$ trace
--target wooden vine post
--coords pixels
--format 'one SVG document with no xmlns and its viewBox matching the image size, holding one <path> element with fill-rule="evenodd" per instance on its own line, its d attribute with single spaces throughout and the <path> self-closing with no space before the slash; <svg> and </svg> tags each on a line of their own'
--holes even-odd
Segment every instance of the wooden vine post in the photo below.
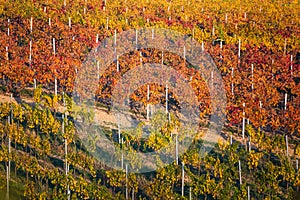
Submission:
<svg viewBox="0 0 300 200">
<path fill-rule="evenodd" d="M 178 153 L 179 155 L 178 148 L 178 134 L 176 134 L 175 139 L 175 151 L 176 165 L 178 165 L 179 156 Z"/>
<path fill-rule="evenodd" d="M 57 94 L 57 79 L 55 75 L 54 80 L 54 92 L 56 96 Z M 55 39 L 54 37 L 52 42 L 53 42 L 52 46 L 53 44 L 53 53 L 55 57 L 56 54 L 56 48 L 55 43 Z"/>
<path fill-rule="evenodd" d="M 65 146 L 65 173 L 66 177 L 68 177 L 69 169 L 68 158 L 67 160 L 68 154 L 68 143 L 66 135 L 64 140 Z M 64 114 L 62 116 L 62 133 L 64 136 L 65 132 L 65 118 L 67 122 L 67 120 L 68 120 L 66 112 L 65 101 L 64 94 L 65 96 L 64 92 L 62 93 L 63 99 Z M 68 180 L 66 184 L 67 186 L 66 192 L 67 196 L 67 199 L 70 200 L 70 191 L 68 182 Z"/>
<path fill-rule="evenodd" d="M 287 108 L 287 100 L 288 96 L 286 92 L 285 94 L 284 103 L 284 110 L 288 109 Z"/>
<path fill-rule="evenodd" d="M 184 196 L 184 162 L 182 162 L 182 186 L 181 191 L 182 189 L 181 196 Z"/>
<path fill-rule="evenodd" d="M 9 180 L 10 181 L 11 162 L 11 139 L 10 134 L 12 133 L 8 132 L 7 131 L 8 141 L 8 162 L 6 168 L 6 173 L 7 171 L 6 175 L 7 187 L 7 191 L 6 196 L 7 194 L 7 199 L 9 199 L 9 194 L 10 184 Z M 13 123 L 13 114 L 12 107 L 10 107 L 10 115 L 8 117 L 8 126 L 12 125 Z M 11 98 L 10 99 L 12 103 L 12 93 L 11 95 Z"/>
<path fill-rule="evenodd" d="M 252 199 L 250 197 L 250 188 L 251 187 L 247 186 L 247 192 L 248 200 Z"/>
<path fill-rule="evenodd" d="M 241 162 L 239 159 L 238 163 L 239 171 L 239 179 L 240 187 L 242 185 L 242 181 L 241 168 Z"/>
<path fill-rule="evenodd" d="M 166 100 L 165 109 L 166 114 L 168 114 L 168 86 L 166 82 L 166 92 L 165 96 Z"/>
<path fill-rule="evenodd" d="M 252 93 L 254 90 L 254 82 L 253 69 L 253 64 L 251 64 L 251 80 L 252 78 L 251 83 L 252 81 L 251 85 Z"/>
<path fill-rule="evenodd" d="M 32 37 L 30 37 L 29 46 L 29 65 L 32 70 Z M 33 29 L 33 17 L 31 17 L 30 20 L 30 33 L 32 33 Z M 36 89 L 37 81 L 36 83 L 36 79 L 34 76 L 33 83 L 34 89 Z"/>
<path fill-rule="evenodd" d="M 121 154 L 121 168 L 124 169 L 124 158 L 123 149 L 122 147 Z M 124 142 L 123 139 L 123 138 L 122 136 L 121 143 L 123 147 Z"/>
<path fill-rule="evenodd" d="M 120 145 L 121 141 L 121 135 L 120 122 L 120 115 L 118 114 L 117 116 L 118 120 L 117 118 L 118 122 L 117 120 L 118 130 L 118 141 Z"/>
<path fill-rule="evenodd" d="M 286 154 L 287 158 L 289 155 L 288 150 L 289 152 L 289 148 L 288 144 L 289 146 L 288 137 L 286 134 L 285 138 L 286 146 Z"/>
<path fill-rule="evenodd" d="M 238 59 L 240 62 L 241 52 L 241 39 L 239 39 L 238 46 Z"/>
<path fill-rule="evenodd" d="M 151 86 L 147 85 L 147 106 L 146 110 L 147 116 L 147 121 L 149 121 L 149 116 L 150 112 L 149 108 L 150 104 L 149 105 L 150 93 L 150 87 Z"/>
<path fill-rule="evenodd" d="M 126 164 L 125 168 L 126 178 L 126 182 L 125 180 L 126 184 L 126 188 L 125 191 L 126 189 L 125 195 L 126 193 L 126 200 L 128 199 L 128 165 Z"/>
<path fill-rule="evenodd" d="M 293 55 L 291 55 L 290 58 L 290 63 L 291 61 L 290 67 L 291 75 L 293 75 Z"/>
</svg>

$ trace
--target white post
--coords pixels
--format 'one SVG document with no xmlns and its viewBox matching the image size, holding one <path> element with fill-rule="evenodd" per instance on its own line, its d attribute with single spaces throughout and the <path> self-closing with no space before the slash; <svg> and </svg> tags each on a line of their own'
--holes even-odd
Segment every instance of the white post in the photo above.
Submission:
<svg viewBox="0 0 300 200">
<path fill-rule="evenodd" d="M 98 60 L 97 63 L 97 78 L 99 82 L 100 78 L 100 74 L 99 72 L 100 68 L 100 64 Z"/>
<path fill-rule="evenodd" d="M 168 86 L 166 83 L 166 95 L 165 93 L 166 97 L 166 106 L 165 104 L 166 108 L 165 106 L 166 114 L 168 113 Z"/>
<path fill-rule="evenodd" d="M 249 200 L 250 200 L 250 188 L 251 187 L 247 186 L 248 199 Z"/>
<path fill-rule="evenodd" d="M 6 177 L 7 184 L 6 182 L 7 185 L 7 188 L 6 199 L 9 199 L 9 167 L 7 164 L 6 169 L 6 175 L 7 179 Z"/>
<path fill-rule="evenodd" d="M 286 156 L 290 155 L 288 153 L 289 149 L 288 144 L 288 136 L 286 134 L 285 138 L 286 142 Z"/>
<path fill-rule="evenodd" d="M 34 89 L 36 89 L 36 79 L 34 79 Z"/>
<path fill-rule="evenodd" d="M 153 114 L 155 110 L 153 105 L 148 106 L 150 107 L 150 116 L 153 116 Z"/>
<path fill-rule="evenodd" d="M 64 6 L 66 6 L 66 0 L 64 0 Z"/>
<path fill-rule="evenodd" d="M 117 121 L 118 125 L 118 139 L 120 145 L 121 142 L 121 136 L 120 123 L 120 118 L 119 114 L 117 115 L 118 119 L 118 123 Z"/>
<path fill-rule="evenodd" d="M 213 37 L 215 34 L 215 29 L 213 25 L 212 32 Z"/>
<path fill-rule="evenodd" d="M 182 196 L 184 196 L 184 162 L 182 162 Z"/>
<path fill-rule="evenodd" d="M 69 17 L 69 27 L 71 30 L 71 17 Z"/>
<path fill-rule="evenodd" d="M 138 31 L 136 29 L 135 33 L 136 31 L 136 38 L 135 36 L 136 46 L 136 51 L 138 48 Z"/>
<path fill-rule="evenodd" d="M 241 164 L 240 160 L 238 161 L 239 167 L 239 179 L 240 185 L 242 185 L 242 181 L 241 170 Z"/>
<path fill-rule="evenodd" d="M 178 166 L 178 156 L 179 158 L 178 153 L 178 134 L 176 134 L 175 141 L 175 151 L 176 163 Z"/>
<path fill-rule="evenodd" d="M 123 149 L 120 151 L 122 152 L 121 159 L 121 168 L 124 169 L 124 160 Z M 124 142 L 123 140 L 123 136 L 121 140 L 122 146 Z"/>
<path fill-rule="evenodd" d="M 183 58 L 186 59 L 186 49 L 184 45 L 183 50 Z"/>
<path fill-rule="evenodd" d="M 154 29 L 152 29 L 152 39 L 154 39 Z"/>
<path fill-rule="evenodd" d="M 99 36 L 100 35 L 96 34 L 96 45 L 99 41 Z"/>
<path fill-rule="evenodd" d="M 226 24 L 228 20 L 228 16 L 226 12 L 225 18 L 225 22 Z"/>
<path fill-rule="evenodd" d="M 30 39 L 30 45 L 29 43 L 30 48 L 29 59 L 30 66 L 31 65 L 32 57 L 32 42 Z"/>
<path fill-rule="evenodd" d="M 9 132 L 7 132 L 8 138 L 8 165 L 6 166 L 7 170 L 7 175 L 6 173 L 7 177 L 6 176 L 7 180 L 7 195 L 9 198 L 9 188 L 10 172 L 10 164 L 11 166 L 10 156 L 11 146 L 10 148 L 11 144 L 11 140 L 9 134 Z M 10 122 L 10 116 L 8 116 L 8 124 L 12 124 Z"/>
<path fill-rule="evenodd" d="M 147 112 L 146 110 L 147 114 L 147 122 L 149 119 L 149 106 L 150 92 L 150 87 L 151 86 L 147 85 Z"/>
<path fill-rule="evenodd" d="M 274 74 L 272 69 L 272 81 L 274 78 Z M 274 59 L 272 57 L 272 67 L 274 63 Z"/>
<path fill-rule="evenodd" d="M 51 18 L 49 18 L 48 21 L 49 26 L 51 27 Z"/>
<path fill-rule="evenodd" d="M 241 52 L 241 39 L 239 39 L 238 48 L 238 57 L 240 60 Z"/>
<path fill-rule="evenodd" d="M 57 95 L 57 78 L 55 76 L 55 84 L 54 82 L 55 86 L 55 95 Z"/>
<path fill-rule="evenodd" d="M 164 52 L 162 50 L 162 58 L 161 63 L 163 66 L 164 58 Z"/>
<path fill-rule="evenodd" d="M 263 102 L 259 101 L 260 106 L 260 110 L 262 107 L 262 103 Z"/>
<path fill-rule="evenodd" d="M 244 19 L 248 18 L 247 17 L 246 11 L 244 14 Z"/>
<path fill-rule="evenodd" d="M 9 59 L 8 46 L 7 47 L 6 45 L 6 55 L 8 61 Z"/>
<path fill-rule="evenodd" d="M 249 135 L 249 141 L 248 142 L 249 148 L 249 152 L 251 152 L 251 139 Z"/>
<path fill-rule="evenodd" d="M 128 166 L 126 163 L 126 170 L 125 168 L 126 178 L 126 200 L 128 199 Z"/>
<path fill-rule="evenodd" d="M 252 82 L 251 86 L 252 88 L 252 92 L 254 89 L 254 85 L 253 81 L 254 83 L 253 70 L 253 64 L 251 64 L 251 72 Z"/>
<path fill-rule="evenodd" d="M 120 69 L 119 68 L 119 55 L 117 55 L 117 71 L 118 73 Z"/>
<path fill-rule="evenodd" d="M 189 187 L 189 200 L 192 200 L 192 194 L 191 187 Z"/>
<path fill-rule="evenodd" d="M 32 34 L 33 24 L 33 18 L 31 16 L 30 23 L 30 31 Z"/>
<path fill-rule="evenodd" d="M 242 137 L 244 140 L 245 128 L 245 103 L 243 103 L 243 114 L 242 127 Z"/>
<path fill-rule="evenodd" d="M 288 109 L 287 108 L 287 93 L 285 93 L 284 107 L 284 110 Z"/>
<path fill-rule="evenodd" d="M 203 40 L 201 45 L 202 51 L 204 51 L 204 44 Z"/>
<path fill-rule="evenodd" d="M 8 186 L 9 184 L 10 177 L 11 165 L 11 139 L 9 134 L 10 134 L 8 131 Z M 10 109 L 10 116 L 8 116 L 8 124 L 12 124 L 13 122 L 13 115 L 12 106 Z M 6 188 L 8 188 L 7 192 L 8 192 L 7 194 L 9 195 L 9 186 Z M 10 101 L 12 102 L 12 95 L 11 93 Z"/>
<path fill-rule="evenodd" d="M 230 145 L 232 145 L 233 139 L 231 134 L 230 137 Z"/>
<path fill-rule="evenodd" d="M 193 27 L 192 32 L 192 39 L 194 39 L 195 31 Z"/>
<path fill-rule="evenodd" d="M 53 50 L 54 56 L 56 53 L 55 42 L 55 38 L 53 38 Z"/>
<path fill-rule="evenodd" d="M 290 64 L 291 75 L 293 75 L 293 55 L 292 54 L 290 58 L 291 66 Z"/>
<path fill-rule="evenodd" d="M 67 154 L 67 150 L 68 152 L 67 145 L 67 139 L 64 139 L 65 147 L 65 175 L 68 176 L 68 169 Z M 64 122 L 64 118 L 65 118 L 63 114 L 62 117 L 62 121 L 63 119 L 62 126 L 62 131 L 63 135 L 65 133 Z M 67 183 L 67 192 L 66 190 L 68 198 L 69 199 L 70 199 L 69 192 L 69 186 Z"/>
<path fill-rule="evenodd" d="M 9 37 L 10 33 L 9 23 L 10 25 L 10 19 L 8 19 L 8 29 L 7 34 Z"/>
<path fill-rule="evenodd" d="M 132 189 L 132 200 L 134 200 L 134 189 Z"/>
<path fill-rule="evenodd" d="M 106 23 L 106 28 L 108 31 L 108 24 L 109 18 L 107 16 Z"/>
</svg>

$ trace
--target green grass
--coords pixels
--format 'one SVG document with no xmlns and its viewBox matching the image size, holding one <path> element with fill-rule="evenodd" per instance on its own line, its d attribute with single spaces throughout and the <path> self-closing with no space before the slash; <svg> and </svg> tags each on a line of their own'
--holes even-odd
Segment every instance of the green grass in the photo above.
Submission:
<svg viewBox="0 0 300 200">
<path fill-rule="evenodd" d="M 23 192 L 24 194 L 24 186 L 20 184 L 13 181 L 10 181 L 9 196 L 9 200 L 17 200 L 24 199 Z M 7 195 L 6 188 L 6 178 L 2 176 L 0 176 L 0 199 L 6 200 Z"/>
</svg>

